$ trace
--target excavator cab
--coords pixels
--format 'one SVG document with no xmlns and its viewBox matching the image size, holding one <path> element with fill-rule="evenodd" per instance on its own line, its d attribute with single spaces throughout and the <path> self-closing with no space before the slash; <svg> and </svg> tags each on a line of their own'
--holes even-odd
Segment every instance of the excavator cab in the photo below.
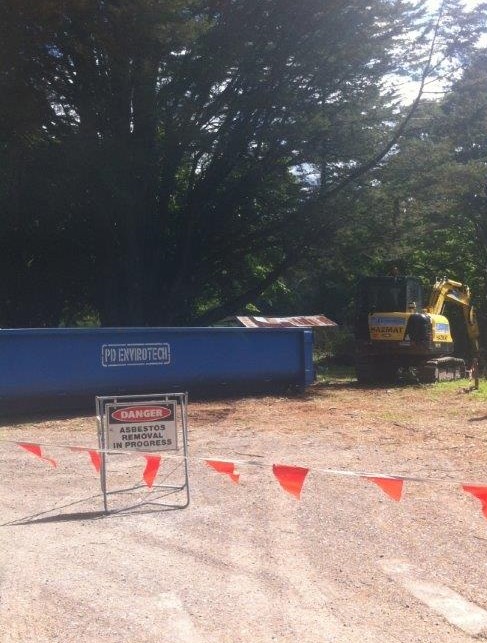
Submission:
<svg viewBox="0 0 487 643">
<path fill-rule="evenodd" d="M 369 315 L 375 313 L 410 313 L 421 311 L 424 305 L 424 297 L 423 288 L 418 278 L 406 276 L 383 276 L 379 277 L 368 277 L 361 280 L 358 287 L 355 325 L 356 337 L 365 339 L 369 334 Z"/>
</svg>

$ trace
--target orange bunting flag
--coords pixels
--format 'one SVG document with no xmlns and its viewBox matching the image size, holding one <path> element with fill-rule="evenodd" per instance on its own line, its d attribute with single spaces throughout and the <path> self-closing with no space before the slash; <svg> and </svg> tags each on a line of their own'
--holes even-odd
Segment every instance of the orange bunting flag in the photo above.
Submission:
<svg viewBox="0 0 487 643">
<path fill-rule="evenodd" d="M 487 519 L 487 486 L 482 486 L 462 485 L 463 490 L 471 494 L 475 497 L 481 501 L 482 507 L 482 512 Z"/>
<path fill-rule="evenodd" d="M 273 472 L 282 488 L 289 493 L 299 499 L 304 482 L 309 469 L 301 467 L 297 467 L 281 465 L 273 465 Z"/>
<path fill-rule="evenodd" d="M 28 443 L 17 443 L 18 446 L 31 453 L 40 459 L 47 462 L 55 468 L 57 465 L 56 461 L 50 458 L 46 457 L 42 455 L 42 451 L 40 445 L 36 444 Z"/>
<path fill-rule="evenodd" d="M 91 461 L 97 473 L 98 471 L 99 473 L 101 466 L 101 459 L 100 454 L 98 451 L 94 450 L 88 450 L 88 452 L 90 456 Z"/>
<path fill-rule="evenodd" d="M 218 461 L 206 460 L 206 464 L 218 472 L 224 474 L 228 475 L 233 482 L 238 484 L 239 482 L 240 474 L 235 472 L 235 464 L 231 462 Z"/>
<path fill-rule="evenodd" d="M 147 486 L 151 488 L 157 475 L 160 466 L 161 456 L 144 455 L 147 462 L 145 469 L 143 473 L 143 478 Z"/>
<path fill-rule="evenodd" d="M 94 468 L 95 468 L 96 472 L 99 472 L 101 467 L 101 459 L 99 451 L 83 447 L 70 447 L 70 450 L 74 452 L 88 452 L 92 463 Z"/>
<path fill-rule="evenodd" d="M 374 483 L 380 487 L 389 497 L 396 501 L 400 501 L 402 493 L 404 481 L 400 479 L 380 477 L 364 476 L 364 478 Z"/>
</svg>

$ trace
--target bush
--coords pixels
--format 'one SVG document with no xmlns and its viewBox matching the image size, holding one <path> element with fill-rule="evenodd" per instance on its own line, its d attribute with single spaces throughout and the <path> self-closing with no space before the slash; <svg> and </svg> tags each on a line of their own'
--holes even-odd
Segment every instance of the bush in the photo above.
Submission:
<svg viewBox="0 0 487 643">
<path fill-rule="evenodd" d="M 317 363 L 324 362 L 342 365 L 354 365 L 355 341 L 353 333 L 348 327 L 342 327 L 331 330 L 321 329 L 315 332 L 315 358 Z"/>
</svg>

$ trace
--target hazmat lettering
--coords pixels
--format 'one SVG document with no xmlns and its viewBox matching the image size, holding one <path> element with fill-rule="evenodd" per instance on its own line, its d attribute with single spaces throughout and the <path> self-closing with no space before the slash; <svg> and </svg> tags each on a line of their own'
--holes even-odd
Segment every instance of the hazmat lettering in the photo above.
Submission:
<svg viewBox="0 0 487 643">
<path fill-rule="evenodd" d="M 406 324 L 405 319 L 401 317 L 385 316 L 369 316 L 369 326 L 370 336 L 372 340 L 402 340 L 405 334 Z"/>
</svg>

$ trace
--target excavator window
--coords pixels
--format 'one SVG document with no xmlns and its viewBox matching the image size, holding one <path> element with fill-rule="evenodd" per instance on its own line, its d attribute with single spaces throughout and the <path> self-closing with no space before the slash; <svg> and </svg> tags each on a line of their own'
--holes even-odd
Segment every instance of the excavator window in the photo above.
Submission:
<svg viewBox="0 0 487 643">
<path fill-rule="evenodd" d="M 362 281 L 359 289 L 358 308 L 359 313 L 390 312 L 408 312 L 413 304 L 417 310 L 422 310 L 423 304 L 422 287 L 416 279 L 408 277 L 381 277 L 377 278 L 367 278 Z"/>
<path fill-rule="evenodd" d="M 423 293 L 423 289 L 421 285 L 417 280 L 413 278 L 409 278 L 407 281 L 407 303 L 408 309 L 413 308 L 413 303 L 416 311 L 421 312 L 425 304 L 424 299 Z"/>
</svg>

